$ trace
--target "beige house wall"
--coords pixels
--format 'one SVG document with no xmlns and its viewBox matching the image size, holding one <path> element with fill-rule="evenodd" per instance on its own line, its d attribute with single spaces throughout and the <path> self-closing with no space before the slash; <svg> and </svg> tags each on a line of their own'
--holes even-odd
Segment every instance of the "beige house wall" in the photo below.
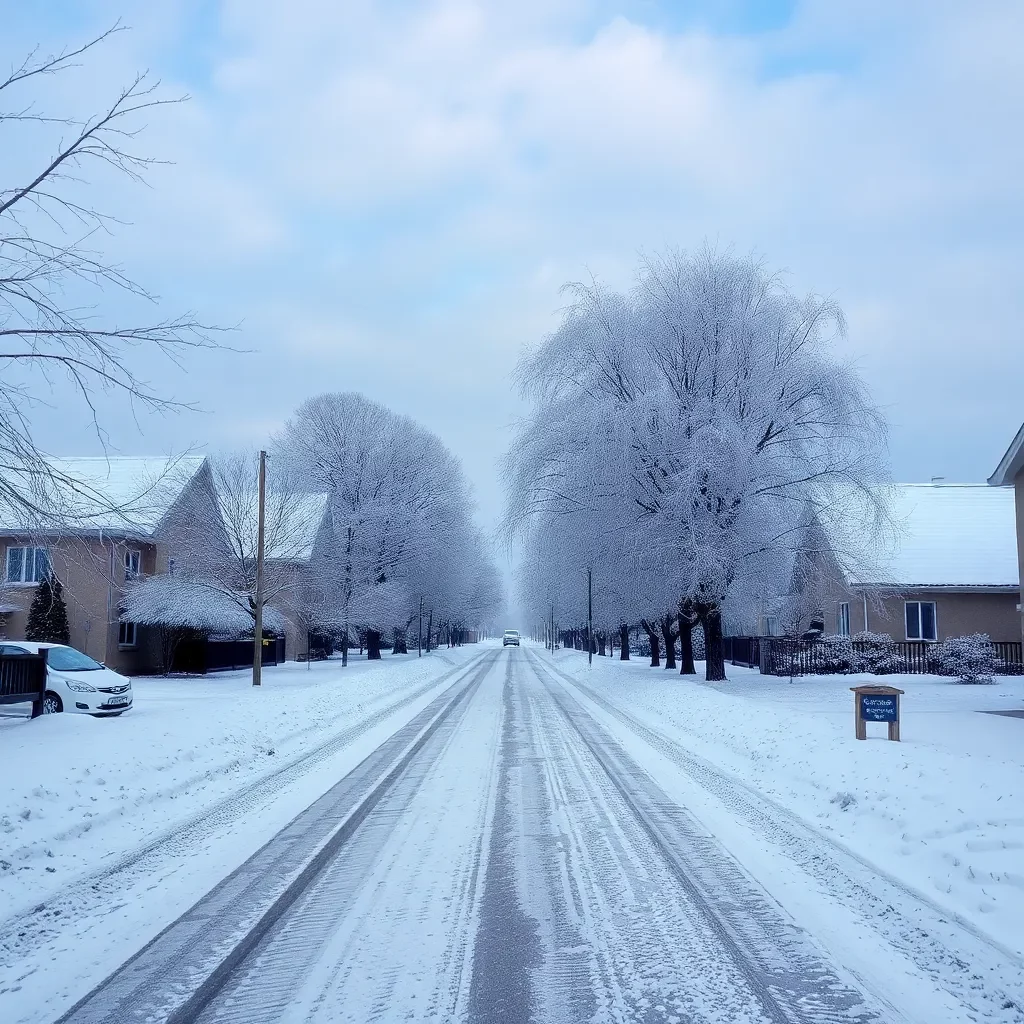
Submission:
<svg viewBox="0 0 1024 1024">
<path fill-rule="evenodd" d="M 115 670 L 127 673 L 146 671 L 153 665 L 152 640 L 141 630 L 135 647 L 123 647 L 118 645 L 119 627 L 118 608 L 125 584 L 124 556 L 127 549 L 141 551 L 140 571 L 147 575 L 166 570 L 167 560 L 166 548 L 154 543 L 79 537 L 54 540 L 48 544 L 51 564 L 62 585 L 68 616 L 71 645 Z M 19 610 L 7 616 L 3 629 L 9 639 L 23 639 L 30 607 L 37 584 L 12 584 L 4 582 L 3 587 L 3 603 L 17 606 Z M 6 572 L 7 547 L 45 546 L 37 539 L 16 536 L 0 538 L 0 566 Z"/>
<path fill-rule="evenodd" d="M 1019 596 L 1014 593 L 951 592 L 940 590 L 912 590 L 896 595 L 868 597 L 866 610 L 863 594 L 835 591 L 830 592 L 825 609 L 825 633 L 833 634 L 839 631 L 840 602 L 848 602 L 850 607 L 850 634 L 864 631 L 889 634 L 896 641 L 906 641 L 905 602 L 910 601 L 933 601 L 936 606 L 937 640 L 980 633 L 987 633 L 993 641 L 1013 641 L 1021 638 L 1020 614 L 1017 610 Z"/>
</svg>

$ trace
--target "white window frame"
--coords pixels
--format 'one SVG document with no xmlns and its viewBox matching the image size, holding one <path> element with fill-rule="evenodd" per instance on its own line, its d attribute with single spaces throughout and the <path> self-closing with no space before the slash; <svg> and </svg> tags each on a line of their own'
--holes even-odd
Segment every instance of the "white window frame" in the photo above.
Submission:
<svg viewBox="0 0 1024 1024">
<path fill-rule="evenodd" d="M 923 642 L 937 642 L 938 631 L 937 610 L 937 603 L 933 601 L 904 601 L 904 623 L 908 641 Z M 932 620 L 935 634 L 932 638 L 923 636 L 923 618 L 921 608 L 925 605 L 931 605 L 933 609 Z M 917 606 L 917 636 L 910 636 L 908 613 L 910 606 Z"/>
<path fill-rule="evenodd" d="M 52 564 L 49 549 L 44 547 L 11 545 L 7 548 L 5 556 L 4 579 L 8 585 L 29 585 L 34 586 L 40 582 L 42 578 L 36 576 L 36 566 L 38 559 L 38 552 L 45 552 L 47 567 L 47 572 L 52 571 Z M 14 550 L 22 552 L 21 577 L 13 580 L 10 575 L 11 554 Z M 27 575 L 26 568 L 31 561 L 31 575 Z M 31 553 L 30 559 L 26 557 L 27 553 Z"/>
<path fill-rule="evenodd" d="M 133 648 L 137 647 L 137 624 L 133 622 L 119 621 L 118 644 L 118 648 Z"/>
<path fill-rule="evenodd" d="M 125 576 L 126 582 L 137 579 L 141 576 L 142 554 L 141 550 L 132 548 L 125 548 L 123 559 Z"/>
<path fill-rule="evenodd" d="M 840 602 L 838 607 L 837 626 L 837 635 L 844 637 L 849 638 L 851 634 L 850 607 L 849 602 Z"/>
</svg>

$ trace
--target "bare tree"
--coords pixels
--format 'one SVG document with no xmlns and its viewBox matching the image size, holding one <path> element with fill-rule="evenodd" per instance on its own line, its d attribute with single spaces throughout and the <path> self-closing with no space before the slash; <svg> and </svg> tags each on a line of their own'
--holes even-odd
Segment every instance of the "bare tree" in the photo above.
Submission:
<svg viewBox="0 0 1024 1024">
<path fill-rule="evenodd" d="M 155 298 L 96 248 L 97 238 L 118 223 L 85 198 L 91 173 L 106 170 L 138 182 L 156 161 L 135 148 L 146 115 L 166 105 L 181 102 L 188 97 L 164 97 L 146 74 L 138 75 L 101 110 L 83 119 L 41 112 L 32 101 L 33 88 L 46 78 L 66 74 L 124 28 L 119 22 L 96 38 L 54 54 L 30 53 L 0 81 L 0 147 L 18 153 L 25 168 L 16 181 L 0 184 L 0 403 L 0 510 L 35 519 L 51 513 L 47 500 L 53 488 L 63 491 L 76 482 L 57 477 L 33 440 L 32 411 L 57 380 L 67 381 L 86 407 L 101 444 L 106 441 L 97 406 L 97 394 L 104 391 L 121 395 L 135 407 L 162 410 L 185 407 L 140 377 L 132 364 L 132 352 L 155 351 L 177 363 L 192 349 L 216 347 L 210 331 L 191 314 L 127 324 L 110 319 L 87 298 L 110 287 L 151 304 Z M 44 147 L 33 161 L 32 151 L 42 137 Z"/>
</svg>

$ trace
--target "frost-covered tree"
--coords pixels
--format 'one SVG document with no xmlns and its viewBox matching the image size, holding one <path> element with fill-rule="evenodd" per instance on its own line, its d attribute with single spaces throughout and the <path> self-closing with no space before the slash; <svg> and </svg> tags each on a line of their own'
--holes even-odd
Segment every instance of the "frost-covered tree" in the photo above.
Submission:
<svg viewBox="0 0 1024 1024">
<path fill-rule="evenodd" d="M 859 527 L 884 518 L 884 503 L 873 485 L 883 478 L 884 427 L 855 370 L 832 357 L 828 342 L 844 328 L 841 311 L 829 300 L 794 298 L 762 264 L 705 248 L 692 255 L 675 253 L 642 262 L 634 291 L 622 296 L 596 284 L 572 286 L 573 301 L 558 330 L 522 363 L 519 381 L 533 408 L 518 434 L 506 468 L 509 493 L 508 532 L 521 536 L 529 520 L 544 516 L 559 524 L 560 544 L 571 544 L 570 535 L 620 533 L 631 556 L 661 579 L 653 589 L 672 594 L 658 610 L 659 628 L 647 621 L 653 649 L 659 636 L 673 643 L 678 612 L 704 629 L 707 679 L 724 679 L 722 615 L 730 600 L 766 587 L 802 537 L 801 518 L 808 507 L 821 517 L 855 519 Z"/>
<path fill-rule="evenodd" d="M 497 578 L 489 567 L 490 556 L 475 537 L 471 496 L 458 462 L 436 436 L 409 419 L 354 393 L 322 394 L 303 403 L 276 440 L 277 449 L 285 453 L 292 471 L 329 495 L 329 514 L 335 541 L 330 576 L 337 626 L 346 639 L 365 632 L 369 657 L 379 657 L 383 638 L 391 633 L 399 650 L 407 648 L 406 633 L 424 603 L 431 624 L 444 624 L 449 631 L 479 611 L 471 605 L 481 574 Z M 347 662 L 347 640 L 343 642 L 343 662 Z M 494 600 L 490 585 L 485 603 Z"/>
</svg>

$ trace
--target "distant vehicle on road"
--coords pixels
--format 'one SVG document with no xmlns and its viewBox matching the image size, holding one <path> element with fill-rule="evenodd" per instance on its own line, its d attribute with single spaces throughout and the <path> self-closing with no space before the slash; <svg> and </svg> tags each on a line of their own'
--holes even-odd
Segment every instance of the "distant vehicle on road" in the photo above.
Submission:
<svg viewBox="0 0 1024 1024">
<path fill-rule="evenodd" d="M 99 717 L 119 715 L 132 707 L 133 695 L 130 679 L 113 671 L 76 649 L 65 645 L 24 641 L 6 641 L 0 644 L 0 654 L 45 654 L 47 661 L 47 680 L 43 706 L 43 714 L 57 713 L 65 711 L 89 714 Z"/>
<path fill-rule="evenodd" d="M 505 630 L 503 636 L 503 647 L 508 645 L 520 646 L 520 633 L 516 630 Z"/>
</svg>

